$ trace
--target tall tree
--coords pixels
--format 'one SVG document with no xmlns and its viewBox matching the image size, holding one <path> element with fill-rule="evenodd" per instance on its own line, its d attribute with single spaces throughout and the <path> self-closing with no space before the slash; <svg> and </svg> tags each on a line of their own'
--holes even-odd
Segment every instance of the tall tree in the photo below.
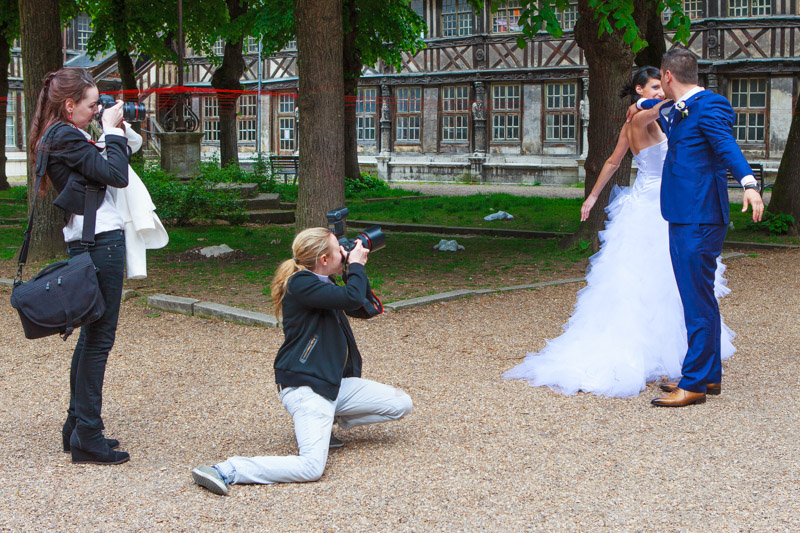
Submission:
<svg viewBox="0 0 800 533">
<path fill-rule="evenodd" d="M 576 42 L 584 50 L 589 71 L 589 105 L 591 113 L 588 130 L 588 154 L 584 165 L 586 170 L 585 193 L 587 197 L 595 184 L 604 163 L 613 150 L 624 120 L 626 106 L 617 96 L 622 80 L 629 79 L 635 55 L 639 52 L 642 61 L 655 62 L 654 55 L 640 53 L 649 45 L 640 28 L 645 28 L 646 36 L 661 43 L 656 45 L 659 54 L 663 48 L 663 31 L 659 34 L 652 20 L 660 17 L 665 6 L 674 11 L 665 29 L 676 29 L 675 41 L 687 42 L 690 22 L 684 13 L 682 0 L 578 0 L 578 19 L 574 30 Z M 569 0 L 522 0 L 522 10 L 519 21 L 523 34 L 518 39 L 519 46 L 524 47 L 543 27 L 553 36 L 560 37 L 562 33 L 556 13 L 569 7 Z M 577 232 L 563 241 L 562 246 L 568 247 L 580 240 L 589 240 L 597 250 L 599 245 L 598 232 L 604 227 L 605 209 L 613 184 L 628 185 L 631 159 L 628 155 L 596 203 L 589 218 L 581 224 Z M 494 10 L 505 1 L 491 0 L 490 9 Z M 480 4 L 480 0 L 471 0 L 473 5 Z"/>
<path fill-rule="evenodd" d="M 0 124 L 5 126 L 7 115 L 7 97 L 9 93 L 9 78 L 8 74 L 11 58 L 11 49 L 14 41 L 19 35 L 19 12 L 17 0 L 0 0 Z M 5 190 L 10 187 L 6 173 L 6 163 L 7 159 L 5 151 L 6 141 L 6 131 L 4 126 L 0 128 L 0 190 Z"/>
<path fill-rule="evenodd" d="M 356 112 L 357 89 L 361 73 L 365 65 L 375 65 L 380 59 L 400 69 L 403 51 L 415 53 L 426 45 L 420 36 L 425 32 L 425 23 L 411 8 L 408 0 L 343 0 L 343 24 L 344 30 L 343 57 L 345 108 L 345 128 L 344 132 L 345 152 L 345 176 L 352 178 L 359 176 Z"/>
<path fill-rule="evenodd" d="M 767 209 L 771 212 L 777 214 L 787 214 L 793 216 L 795 221 L 793 230 L 796 234 L 800 228 L 800 96 L 797 96 L 796 103 L 785 150 L 783 154 L 774 186 L 772 190 L 772 196 Z"/>
<path fill-rule="evenodd" d="M 299 184 L 296 218 L 297 230 L 326 224 L 325 213 L 344 204 L 344 142 L 341 133 L 344 127 L 343 52 L 342 0 L 295 0 L 295 14 L 298 56 L 299 100 L 299 144 L 300 164 L 298 180 Z"/>
<path fill-rule="evenodd" d="M 184 3 L 184 23 L 188 45 L 196 50 L 201 50 L 209 55 L 216 67 L 211 79 L 211 84 L 217 93 L 219 114 L 220 142 L 220 160 L 222 164 L 238 166 L 238 140 L 236 107 L 242 88 L 240 80 L 245 71 L 245 61 L 243 55 L 243 43 L 245 38 L 253 34 L 253 25 L 259 13 L 269 2 L 264 0 L 192 0 Z M 224 50 L 221 60 L 213 52 L 214 46 L 218 39 L 224 40 Z"/>
<path fill-rule="evenodd" d="M 26 123 L 29 132 L 34 111 L 42 85 L 42 81 L 48 72 L 57 70 L 62 67 L 62 40 L 59 4 L 58 0 L 26 0 L 19 3 L 19 13 L 24 84 Z M 63 225 L 63 212 L 52 204 L 57 192 L 51 186 L 45 195 L 39 198 L 36 217 L 31 233 L 31 251 L 29 256 L 31 260 L 48 259 L 63 253 L 63 240 L 60 229 Z M 35 175 L 29 163 L 28 170 L 28 201 L 30 206 L 36 192 L 34 191 Z"/>
</svg>

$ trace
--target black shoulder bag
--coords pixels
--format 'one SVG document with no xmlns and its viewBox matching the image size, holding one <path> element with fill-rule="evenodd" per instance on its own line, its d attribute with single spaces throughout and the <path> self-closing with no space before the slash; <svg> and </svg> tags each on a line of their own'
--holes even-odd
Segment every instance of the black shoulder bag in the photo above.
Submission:
<svg viewBox="0 0 800 533">
<path fill-rule="evenodd" d="M 48 150 L 40 148 L 37 157 L 34 199 L 23 243 L 18 256 L 19 268 L 12 287 L 11 304 L 19 313 L 26 338 L 33 339 L 58 334 L 65 341 L 75 329 L 98 320 L 105 311 L 105 304 L 99 286 L 95 267 L 89 253 L 89 246 L 93 245 L 97 209 L 103 187 L 87 186 L 84 210 L 84 224 L 81 242 L 87 250 L 69 260 L 59 261 L 48 266 L 27 282 L 22 282 L 22 271 L 27 259 L 39 186 L 47 168 Z M 48 129 L 42 137 L 39 147 L 46 147 L 45 142 L 61 123 L 56 123 Z"/>
</svg>

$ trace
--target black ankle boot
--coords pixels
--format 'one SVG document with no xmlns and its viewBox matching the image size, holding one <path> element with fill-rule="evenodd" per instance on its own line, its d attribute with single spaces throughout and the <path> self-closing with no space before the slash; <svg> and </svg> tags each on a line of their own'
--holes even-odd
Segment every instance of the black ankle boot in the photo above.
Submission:
<svg viewBox="0 0 800 533">
<path fill-rule="evenodd" d="M 128 461 L 130 458 L 129 454 L 125 452 L 114 451 L 106 445 L 105 440 L 100 432 L 91 437 L 81 440 L 77 430 L 72 433 L 70 440 L 70 445 L 72 458 L 72 462 L 78 464 L 92 464 L 107 465 L 120 464 Z"/>
<path fill-rule="evenodd" d="M 62 428 L 62 437 L 63 451 L 68 454 L 71 451 L 70 438 L 76 424 L 76 417 L 68 416 Z M 113 450 L 119 447 L 120 443 L 117 439 L 111 439 L 105 438 L 106 445 Z"/>
</svg>

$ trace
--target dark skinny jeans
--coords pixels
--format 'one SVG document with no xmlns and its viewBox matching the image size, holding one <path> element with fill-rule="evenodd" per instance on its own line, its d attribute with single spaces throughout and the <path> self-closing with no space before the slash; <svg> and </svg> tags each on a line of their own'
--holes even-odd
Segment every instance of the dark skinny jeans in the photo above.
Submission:
<svg viewBox="0 0 800 533">
<path fill-rule="evenodd" d="M 104 374 L 109 353 L 114 344 L 119 315 L 124 274 L 125 248 L 124 231 L 116 230 L 95 235 L 95 244 L 88 248 L 97 271 L 99 286 L 107 308 L 100 319 L 93 323 L 82 327 L 73 355 L 70 376 L 70 397 L 69 416 L 77 417 L 76 430 L 81 437 L 89 438 L 98 436 L 104 428 L 101 416 Z M 67 250 L 70 258 L 85 252 L 85 247 L 78 241 L 68 242 Z"/>
</svg>

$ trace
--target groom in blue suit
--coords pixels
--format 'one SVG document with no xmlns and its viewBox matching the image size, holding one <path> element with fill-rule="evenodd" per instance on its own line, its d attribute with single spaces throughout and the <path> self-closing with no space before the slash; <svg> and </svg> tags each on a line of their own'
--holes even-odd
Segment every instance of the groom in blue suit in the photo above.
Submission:
<svg viewBox="0 0 800 533">
<path fill-rule="evenodd" d="M 697 86 L 698 72 L 696 57 L 686 49 L 674 48 L 664 55 L 661 66 L 662 86 L 667 97 L 676 103 L 668 109 L 670 115 L 661 117 L 668 139 L 669 149 L 664 163 L 661 190 L 661 214 L 669 224 L 670 251 L 673 267 L 684 309 L 688 346 L 682 369 L 683 378 L 677 383 L 665 384 L 661 388 L 670 393 L 666 396 L 653 399 L 651 403 L 658 406 L 680 407 L 705 402 L 706 394 L 719 394 L 721 390 L 721 320 L 714 285 L 717 257 L 721 254 L 729 220 L 727 173 L 728 169 L 744 188 L 743 212 L 752 204 L 754 221 L 761 220 L 764 208 L 756 180 L 733 135 L 734 111 L 726 98 Z M 651 101 L 640 102 L 640 108 L 652 107 Z"/>
</svg>

